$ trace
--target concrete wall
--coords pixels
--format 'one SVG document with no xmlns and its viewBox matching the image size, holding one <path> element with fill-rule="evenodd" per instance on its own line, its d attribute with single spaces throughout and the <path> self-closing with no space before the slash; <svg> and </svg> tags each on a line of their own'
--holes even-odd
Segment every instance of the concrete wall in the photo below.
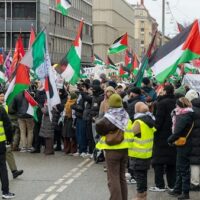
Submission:
<svg viewBox="0 0 200 200">
<path fill-rule="evenodd" d="M 113 41 L 126 32 L 128 32 L 129 40 L 129 46 L 132 47 L 134 46 L 134 11 L 132 7 L 126 2 L 123 0 L 93 0 L 93 26 L 94 52 L 106 61 L 107 53 L 107 51 L 109 47 L 113 42 Z M 124 52 L 119 54 L 110 56 L 113 61 L 116 62 L 123 61 L 124 59 Z"/>
</svg>

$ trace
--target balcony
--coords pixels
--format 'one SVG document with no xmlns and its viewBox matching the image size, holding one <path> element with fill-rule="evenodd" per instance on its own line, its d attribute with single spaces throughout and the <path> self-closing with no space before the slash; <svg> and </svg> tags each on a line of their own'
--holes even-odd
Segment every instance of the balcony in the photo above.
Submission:
<svg viewBox="0 0 200 200">
<path fill-rule="evenodd" d="M 24 20 L 23 19 L 21 20 L 13 19 L 12 22 L 10 21 L 12 20 L 7 20 L 6 27 L 6 31 L 8 32 L 12 31 L 13 32 L 19 32 L 21 30 L 23 32 L 30 32 L 31 25 L 32 23 L 35 28 L 36 26 L 36 20 L 32 19 L 28 19 Z M 4 19 L 0 19 L 0 28 L 1 32 L 4 32 L 5 30 L 5 24 Z M 11 23 L 12 23 L 12 29 L 11 27 Z"/>
</svg>

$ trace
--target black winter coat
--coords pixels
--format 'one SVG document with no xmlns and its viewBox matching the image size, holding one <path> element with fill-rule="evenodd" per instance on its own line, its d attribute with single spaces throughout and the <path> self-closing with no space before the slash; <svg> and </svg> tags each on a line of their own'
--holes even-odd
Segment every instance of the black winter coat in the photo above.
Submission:
<svg viewBox="0 0 200 200">
<path fill-rule="evenodd" d="M 177 139 L 181 137 L 185 137 L 188 133 L 191 128 L 192 124 L 194 121 L 194 112 L 187 112 L 187 113 L 176 116 L 176 121 L 174 131 L 174 133 L 168 138 L 168 142 L 169 144 L 173 144 Z M 191 133 L 187 139 L 186 144 L 182 146 L 177 146 L 177 153 L 179 157 L 183 155 L 190 155 L 192 148 L 192 144 Z"/>
<path fill-rule="evenodd" d="M 90 110 L 91 117 L 97 118 L 98 116 L 101 102 L 104 100 L 104 92 L 100 87 L 99 90 L 95 91 L 95 93 L 93 93 L 93 95 L 91 107 L 91 112 Z"/>
<path fill-rule="evenodd" d="M 18 94 L 14 99 L 10 107 L 8 108 L 10 108 L 9 113 L 11 114 L 15 114 L 16 112 L 17 117 L 20 118 L 32 118 L 32 116 L 28 114 L 27 115 L 28 105 L 29 107 L 28 102 L 26 99 L 24 95 L 24 92 L 22 92 Z"/>
<path fill-rule="evenodd" d="M 192 102 L 194 113 L 194 126 L 193 130 L 191 134 L 192 144 L 192 153 L 191 151 L 190 161 L 191 165 L 200 165 L 200 98 L 199 98 L 192 100 Z"/>
<path fill-rule="evenodd" d="M 176 163 L 176 149 L 175 147 L 171 147 L 169 146 L 167 141 L 168 137 L 172 134 L 172 122 L 171 113 L 173 109 L 174 109 L 176 104 L 176 100 L 174 95 L 166 95 L 158 99 L 156 106 L 156 111 L 155 115 L 156 119 L 156 127 L 157 131 L 154 136 L 154 145 L 153 150 L 152 163 L 153 165 L 158 164 L 162 164 L 175 165 Z"/>
</svg>

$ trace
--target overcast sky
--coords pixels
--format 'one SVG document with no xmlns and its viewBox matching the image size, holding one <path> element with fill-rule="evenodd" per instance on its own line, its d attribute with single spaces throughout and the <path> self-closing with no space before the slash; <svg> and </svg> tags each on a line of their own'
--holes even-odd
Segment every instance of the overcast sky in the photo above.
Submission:
<svg viewBox="0 0 200 200">
<path fill-rule="evenodd" d="M 165 7 L 166 11 L 165 12 L 166 19 L 165 26 L 165 34 L 168 35 L 175 35 L 177 32 L 177 27 L 175 21 L 175 20 L 182 24 L 189 23 L 193 21 L 193 20 L 197 18 L 199 19 L 200 17 L 200 0 L 166 0 L 166 2 L 169 2 L 170 9 L 172 14 L 167 14 L 170 13 L 167 4 Z M 157 21 L 159 25 L 159 30 L 163 29 L 162 28 L 161 24 L 162 20 L 162 0 L 144 0 L 144 4 L 149 11 L 152 17 L 154 17 Z M 139 3 L 140 3 L 140 0 L 127 0 L 127 2 L 134 4 Z"/>
</svg>

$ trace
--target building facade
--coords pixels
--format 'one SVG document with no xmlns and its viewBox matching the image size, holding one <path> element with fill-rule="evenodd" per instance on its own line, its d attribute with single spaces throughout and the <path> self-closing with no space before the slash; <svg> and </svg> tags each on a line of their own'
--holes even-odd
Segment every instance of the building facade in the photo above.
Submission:
<svg viewBox="0 0 200 200">
<path fill-rule="evenodd" d="M 82 18 L 84 18 L 83 36 L 82 57 L 82 63 L 91 63 L 91 58 L 93 53 L 92 48 L 92 0 L 75 0 L 71 1 L 73 6 L 70 8 L 68 16 L 63 16 L 55 7 L 55 0 L 4 0 L 0 2 L 0 46 L 7 50 L 14 49 L 16 40 L 20 32 L 21 32 L 24 43 L 25 48 L 29 47 L 28 46 L 29 34 L 30 36 L 31 23 L 35 28 L 37 33 L 46 27 L 48 38 L 48 42 L 49 50 L 52 61 L 52 63 L 56 63 L 60 61 L 62 57 L 66 54 L 70 47 L 72 42 L 75 38 L 79 24 Z"/>
<path fill-rule="evenodd" d="M 99 56 L 105 61 L 106 61 L 108 48 L 109 48 L 113 41 L 126 32 L 128 33 L 128 41 L 129 47 L 133 47 L 134 45 L 134 9 L 124 0 L 93 0 L 93 29 L 94 53 L 95 53 Z M 124 52 L 118 54 L 110 56 L 112 60 L 116 63 L 124 60 Z"/>
<path fill-rule="evenodd" d="M 154 34 L 157 29 L 158 24 L 157 24 L 156 20 L 152 17 L 151 16 L 145 6 L 143 0 L 141 0 L 141 3 L 136 5 L 132 5 L 135 11 L 134 21 L 135 23 L 135 34 L 134 36 L 135 40 L 135 44 L 134 49 L 137 55 L 141 58 L 148 48 L 149 45 Z"/>
</svg>

